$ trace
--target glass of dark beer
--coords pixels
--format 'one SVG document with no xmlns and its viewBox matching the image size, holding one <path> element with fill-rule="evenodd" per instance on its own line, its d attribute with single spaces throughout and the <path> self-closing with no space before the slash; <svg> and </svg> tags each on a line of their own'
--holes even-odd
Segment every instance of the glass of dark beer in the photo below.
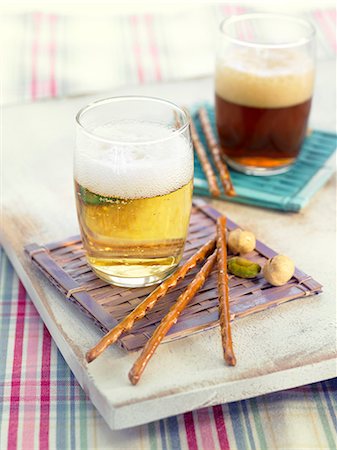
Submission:
<svg viewBox="0 0 337 450">
<path fill-rule="evenodd" d="M 223 21 L 220 27 L 220 35 L 216 61 L 215 84 L 216 125 L 224 157 L 230 166 L 239 171 L 254 175 L 271 175 L 286 172 L 296 160 L 306 133 L 314 82 L 314 70 L 315 66 L 314 51 L 315 30 L 309 22 L 298 18 L 272 14 L 257 13 L 234 16 Z"/>
</svg>

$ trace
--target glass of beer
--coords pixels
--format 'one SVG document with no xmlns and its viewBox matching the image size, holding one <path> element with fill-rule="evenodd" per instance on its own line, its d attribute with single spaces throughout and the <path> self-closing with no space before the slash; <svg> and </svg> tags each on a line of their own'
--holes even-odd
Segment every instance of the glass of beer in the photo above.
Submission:
<svg viewBox="0 0 337 450">
<path fill-rule="evenodd" d="M 220 27 L 220 35 L 216 61 L 215 84 L 216 125 L 224 157 L 230 166 L 239 171 L 254 175 L 271 175 L 286 172 L 296 160 L 306 133 L 314 82 L 314 44 L 315 30 L 310 23 L 302 19 L 280 15 L 256 13 L 234 16 L 223 21 Z"/>
<path fill-rule="evenodd" d="M 109 98 L 92 103 L 81 110 L 76 117 L 77 135 L 74 159 L 74 177 L 78 218 L 84 247 L 88 263 L 98 276 L 109 283 L 125 287 L 138 287 L 147 286 L 160 282 L 173 272 L 181 260 L 187 234 L 191 208 L 193 184 L 193 153 L 189 125 L 190 121 L 187 111 L 168 101 L 151 97 L 131 96 Z"/>
</svg>

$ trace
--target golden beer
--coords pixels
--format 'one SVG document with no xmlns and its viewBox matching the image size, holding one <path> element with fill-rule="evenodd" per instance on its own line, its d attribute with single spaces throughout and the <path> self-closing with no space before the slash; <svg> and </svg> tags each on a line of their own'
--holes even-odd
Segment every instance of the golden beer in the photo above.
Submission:
<svg viewBox="0 0 337 450">
<path fill-rule="evenodd" d="M 166 101 L 142 97 L 121 97 L 98 102 L 85 108 L 77 117 L 79 127 L 74 162 L 74 175 L 77 211 L 81 234 L 88 263 L 98 276 L 113 284 L 128 287 L 139 287 L 158 283 L 172 273 L 181 260 L 187 234 L 192 201 L 193 179 L 193 151 L 190 138 L 188 119 L 178 107 Z"/>
<path fill-rule="evenodd" d="M 181 260 L 189 221 L 193 186 L 191 179 L 187 184 L 170 193 L 149 198 L 127 199 L 128 198 L 108 197 L 92 192 L 75 182 L 78 216 L 88 260 L 91 266 L 101 278 L 111 281 L 111 276 L 117 283 L 119 278 L 123 280 L 130 278 L 162 278 L 170 274 Z"/>
</svg>

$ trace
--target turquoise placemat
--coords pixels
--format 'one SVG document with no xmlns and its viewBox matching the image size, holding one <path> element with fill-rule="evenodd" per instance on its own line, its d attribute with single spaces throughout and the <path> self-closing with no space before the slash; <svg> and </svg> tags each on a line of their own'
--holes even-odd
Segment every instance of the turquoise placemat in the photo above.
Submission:
<svg viewBox="0 0 337 450">
<path fill-rule="evenodd" d="M 220 198 L 230 201 L 248 204 L 280 210 L 297 212 L 307 204 L 312 196 L 320 189 L 333 173 L 335 169 L 334 155 L 337 145 L 337 134 L 314 130 L 305 140 L 298 160 L 288 172 L 283 174 L 265 177 L 259 177 L 247 175 L 231 170 L 230 171 L 234 186 L 238 195 L 234 197 L 228 197 L 224 195 L 223 190 Z M 195 154 L 195 167 L 194 194 L 211 197 L 206 180 L 198 159 Z M 191 110 L 194 121 L 201 140 L 207 150 L 206 143 L 197 114 L 198 107 L 206 107 L 214 131 L 216 134 L 214 110 L 210 104 L 198 104 Z M 210 153 L 209 160 L 213 161 Z M 220 188 L 222 186 L 218 178 Z"/>
</svg>

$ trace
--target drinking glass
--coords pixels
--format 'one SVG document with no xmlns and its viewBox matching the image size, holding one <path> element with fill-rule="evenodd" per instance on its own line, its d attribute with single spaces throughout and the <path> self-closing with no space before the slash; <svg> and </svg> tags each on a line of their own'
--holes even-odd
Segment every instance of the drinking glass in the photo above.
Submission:
<svg viewBox="0 0 337 450">
<path fill-rule="evenodd" d="M 315 30 L 310 23 L 299 18 L 272 14 L 257 13 L 238 15 L 225 20 L 221 23 L 216 62 L 215 83 L 216 125 L 224 157 L 232 168 L 247 174 L 260 175 L 272 175 L 287 171 L 296 160 L 306 133 L 314 82 L 314 44 Z"/>
<path fill-rule="evenodd" d="M 110 98 L 94 102 L 80 110 L 76 117 L 77 138 L 74 159 L 74 177 L 78 220 L 88 263 L 97 275 L 108 282 L 119 286 L 132 287 L 148 286 L 159 282 L 172 273 L 181 260 L 189 224 L 193 185 L 193 153 L 190 134 L 188 113 L 176 105 L 163 99 L 137 96 Z"/>
</svg>

